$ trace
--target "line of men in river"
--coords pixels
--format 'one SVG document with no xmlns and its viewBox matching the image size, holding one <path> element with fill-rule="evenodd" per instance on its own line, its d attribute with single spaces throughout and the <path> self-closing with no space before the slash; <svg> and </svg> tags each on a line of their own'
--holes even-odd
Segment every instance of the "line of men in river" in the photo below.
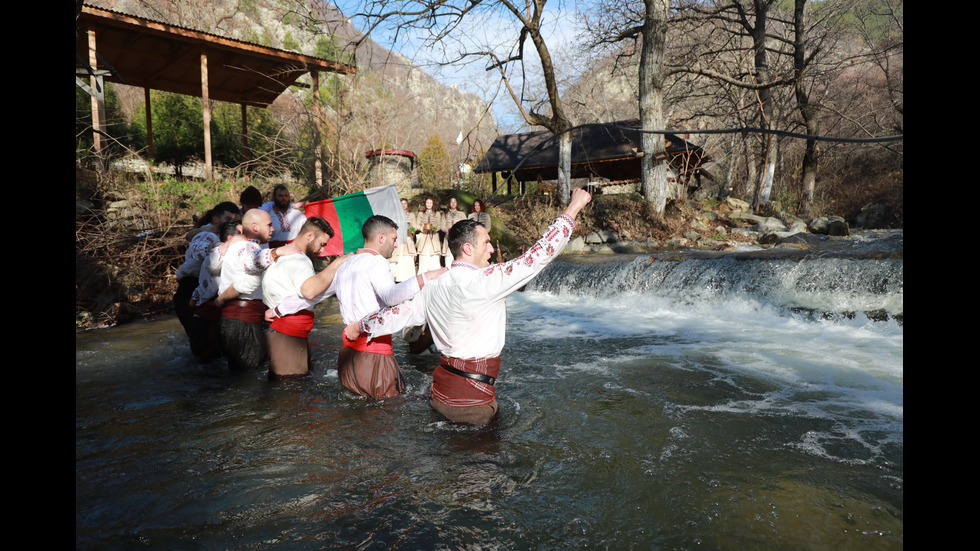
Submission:
<svg viewBox="0 0 980 551">
<path fill-rule="evenodd" d="M 429 404 L 448 420 L 482 426 L 497 418 L 496 384 L 505 337 L 507 296 L 523 287 L 562 251 L 575 227 L 575 217 L 592 198 L 585 190 L 575 189 L 567 209 L 523 255 L 505 263 L 490 264 L 493 248 L 487 229 L 476 220 L 462 219 L 451 226 L 446 237 L 454 259 L 449 268 L 432 269 L 396 284 L 388 262 L 397 245 L 397 223 L 384 216 L 374 215 L 362 225 L 363 248 L 333 260 L 326 268 L 316 273 L 312 259 L 319 255 L 335 232 L 324 218 L 291 216 L 292 206 L 288 190 L 280 184 L 274 191 L 274 201 L 241 211 L 234 203 L 221 203 L 209 212 L 211 223 L 193 237 L 178 273 L 178 289 L 174 298 L 177 314 L 186 331 L 194 354 L 207 359 L 224 355 L 232 369 L 246 370 L 259 369 L 268 361 L 270 378 L 304 377 L 312 368 L 309 341 L 315 305 L 330 296 L 336 296 L 345 325 L 337 366 L 340 383 L 353 393 L 373 399 L 389 398 L 404 392 L 405 384 L 393 352 L 391 335 L 409 328 L 427 326 L 441 359 L 434 373 Z M 287 227 L 296 234 L 289 243 L 277 239 Z"/>
</svg>

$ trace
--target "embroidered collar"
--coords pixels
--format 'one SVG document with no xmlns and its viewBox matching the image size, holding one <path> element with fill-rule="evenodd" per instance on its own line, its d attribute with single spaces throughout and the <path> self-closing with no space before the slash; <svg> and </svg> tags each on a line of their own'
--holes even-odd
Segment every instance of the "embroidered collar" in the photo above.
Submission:
<svg viewBox="0 0 980 551">
<path fill-rule="evenodd" d="M 455 267 L 468 268 L 473 270 L 477 270 L 482 269 L 471 262 L 460 260 L 454 260 L 451 265 L 451 267 Z"/>
<path fill-rule="evenodd" d="M 285 232 L 289 232 L 291 229 L 291 225 L 287 215 L 289 211 L 289 207 L 287 207 L 287 211 L 285 213 L 281 213 L 277 209 L 273 208 L 273 210 L 277 217 L 280 225 L 281 231 Z"/>
<path fill-rule="evenodd" d="M 377 251 L 370 248 L 361 248 L 356 251 L 356 254 L 367 253 L 369 253 L 375 255 L 379 255 L 381 254 Z"/>
</svg>

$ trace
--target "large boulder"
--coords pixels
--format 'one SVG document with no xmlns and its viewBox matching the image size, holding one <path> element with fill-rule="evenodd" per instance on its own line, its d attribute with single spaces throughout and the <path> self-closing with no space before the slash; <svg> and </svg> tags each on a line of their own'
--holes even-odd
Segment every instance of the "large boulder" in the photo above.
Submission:
<svg viewBox="0 0 980 551">
<path fill-rule="evenodd" d="M 589 233 L 585 238 L 585 243 L 591 245 L 595 245 L 607 243 L 613 243 L 617 242 L 617 236 L 609 231 L 601 230 L 597 230 Z"/>
<path fill-rule="evenodd" d="M 847 223 L 842 217 L 836 216 L 828 216 L 815 218 L 809 222 L 808 229 L 811 233 L 834 236 L 849 236 L 849 227 Z"/>
<path fill-rule="evenodd" d="M 727 197 L 724 201 L 725 205 L 734 212 L 745 212 L 751 209 L 751 204 L 743 200 L 732 197 Z"/>
<path fill-rule="evenodd" d="M 583 237 L 579 236 L 569 241 L 569 242 L 563 250 L 561 254 L 580 254 L 584 252 L 586 248 L 585 241 Z"/>
</svg>

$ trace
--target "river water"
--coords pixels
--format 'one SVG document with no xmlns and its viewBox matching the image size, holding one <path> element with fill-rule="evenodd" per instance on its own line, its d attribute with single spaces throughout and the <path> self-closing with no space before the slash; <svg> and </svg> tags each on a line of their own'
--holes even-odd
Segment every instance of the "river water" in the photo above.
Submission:
<svg viewBox="0 0 980 551">
<path fill-rule="evenodd" d="M 312 340 L 319 371 L 302 381 L 269 382 L 263 373 L 231 374 L 222 362 L 200 363 L 191 357 L 179 324 L 173 318 L 76 334 L 76 548 L 81 549 L 714 549 L 902 549 L 904 538 L 903 265 L 900 236 L 854 243 L 832 252 L 701 255 L 618 255 L 613 259 L 554 262 L 528 289 L 509 298 L 508 338 L 498 388 L 502 416 L 496 427 L 477 429 L 448 426 L 429 408 L 426 397 L 435 355 L 409 355 L 403 342 L 394 346 L 408 383 L 407 395 L 376 404 L 350 396 L 340 386 L 334 369 L 341 322 L 335 302 L 320 304 Z"/>
</svg>

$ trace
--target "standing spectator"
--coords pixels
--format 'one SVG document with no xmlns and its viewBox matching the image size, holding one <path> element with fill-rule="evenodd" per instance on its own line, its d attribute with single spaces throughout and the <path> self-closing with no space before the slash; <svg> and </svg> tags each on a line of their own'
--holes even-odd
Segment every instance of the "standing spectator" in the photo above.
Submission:
<svg viewBox="0 0 980 551">
<path fill-rule="evenodd" d="M 275 248 L 291 242 L 295 239 L 306 220 L 304 212 L 292 204 L 290 192 L 284 184 L 277 184 L 274 189 L 272 202 L 263 204 L 261 208 L 270 214 L 273 222 L 274 232 L 269 242 L 269 246 Z"/>
<path fill-rule="evenodd" d="M 468 218 L 476 221 L 484 226 L 489 234 L 491 227 L 491 219 L 489 215 L 486 211 L 485 203 L 480 199 L 476 199 L 473 204 L 471 212 L 468 216 Z"/>
<path fill-rule="evenodd" d="M 449 267 L 454 259 L 447 240 L 448 233 L 452 226 L 457 222 L 466 218 L 466 214 L 458 209 L 458 202 L 456 197 L 451 197 L 448 203 L 448 207 L 445 213 L 443 213 L 443 226 L 441 229 L 443 246 L 441 251 L 443 258 L 443 263 L 445 267 Z"/>
</svg>

